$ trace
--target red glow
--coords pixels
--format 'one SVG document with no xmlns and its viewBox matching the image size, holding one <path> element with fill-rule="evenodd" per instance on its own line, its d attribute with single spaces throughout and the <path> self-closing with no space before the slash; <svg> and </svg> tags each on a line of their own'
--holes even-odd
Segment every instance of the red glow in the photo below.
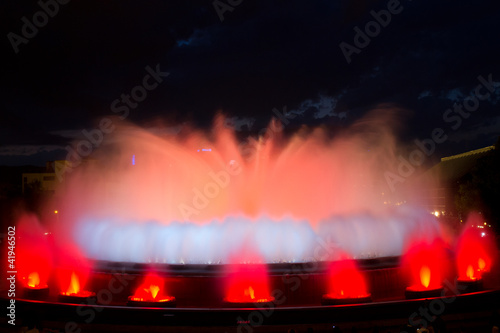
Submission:
<svg viewBox="0 0 500 333">
<path fill-rule="evenodd" d="M 369 296 L 368 290 L 365 278 L 358 269 L 354 260 L 350 259 L 344 259 L 336 262 L 332 262 L 329 268 L 329 272 L 328 293 L 325 297 L 332 298 L 344 299 L 349 298 L 361 298 Z"/>
<path fill-rule="evenodd" d="M 66 246 L 63 251 L 59 251 L 58 260 L 58 267 L 57 274 L 61 291 L 61 295 L 69 296 L 86 297 L 94 295 L 94 293 L 84 289 L 88 280 L 90 272 L 90 265 L 80 252 L 75 248 L 70 246 Z"/>
<path fill-rule="evenodd" d="M 490 271 L 494 259 L 494 255 L 496 252 L 494 241 L 490 236 L 482 237 L 477 228 L 473 228 L 472 225 L 482 225 L 483 220 L 480 214 L 471 214 L 457 243 L 456 250 L 456 262 L 459 280 L 471 280 L 471 281 L 482 278 L 482 273 Z"/>
<path fill-rule="evenodd" d="M 82 290 L 81 285 L 81 279 L 86 282 L 86 275 L 84 278 L 84 273 L 75 272 L 73 271 L 70 276 L 69 278 L 69 282 L 67 286 L 66 291 L 61 292 L 62 295 L 68 296 L 87 297 L 95 295 L 92 291 Z M 63 276 L 67 277 L 67 273 L 66 272 L 62 274 Z"/>
<path fill-rule="evenodd" d="M 432 242 L 422 241 L 417 241 L 413 242 L 403 257 L 402 265 L 405 272 L 410 277 L 410 287 L 407 289 L 414 291 L 423 291 L 441 288 L 443 279 L 448 269 L 447 264 L 447 258 L 443 242 L 437 239 Z"/>
<path fill-rule="evenodd" d="M 132 301 L 147 302 L 165 302 L 174 300 L 175 298 L 171 296 L 166 296 L 164 279 L 154 274 L 148 274 L 145 278 L 141 285 L 138 287 L 133 295 L 128 298 Z"/>
<path fill-rule="evenodd" d="M 268 278 L 266 266 L 263 264 L 239 264 L 231 266 L 231 270 L 228 274 L 226 282 L 226 294 L 225 301 L 233 303 L 255 303 L 270 302 L 275 299 L 270 295 Z"/>
<path fill-rule="evenodd" d="M 37 218 L 33 215 L 24 215 L 19 220 L 16 227 L 16 246 L 15 250 L 16 260 L 12 263 L 19 274 L 17 276 L 21 283 L 27 288 L 32 288 L 37 289 L 46 288 L 52 267 L 52 254 L 51 247 L 47 238 L 44 234 L 44 231 L 38 222 Z"/>
</svg>

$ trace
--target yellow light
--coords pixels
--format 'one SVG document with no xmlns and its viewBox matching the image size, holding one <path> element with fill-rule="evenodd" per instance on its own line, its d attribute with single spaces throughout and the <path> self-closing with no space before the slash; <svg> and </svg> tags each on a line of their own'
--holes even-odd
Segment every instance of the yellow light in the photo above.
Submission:
<svg viewBox="0 0 500 333">
<path fill-rule="evenodd" d="M 438 211 L 434 211 L 433 215 L 434 214 L 436 217 L 440 217 L 438 216 L 440 215 Z"/>
<path fill-rule="evenodd" d="M 429 267 L 427 266 L 422 266 L 420 272 L 420 276 L 421 284 L 426 288 L 428 288 L 429 284 L 430 284 L 431 272 Z"/>
<path fill-rule="evenodd" d="M 54 213 L 57 214 L 58 214 L 58 210 L 55 210 Z"/>
<path fill-rule="evenodd" d="M 478 260 L 478 265 L 479 271 L 483 271 L 486 266 L 486 263 L 484 259 L 480 258 Z"/>
<path fill-rule="evenodd" d="M 484 221 L 484 225 L 487 225 L 486 221 L 485 223 Z"/>
</svg>

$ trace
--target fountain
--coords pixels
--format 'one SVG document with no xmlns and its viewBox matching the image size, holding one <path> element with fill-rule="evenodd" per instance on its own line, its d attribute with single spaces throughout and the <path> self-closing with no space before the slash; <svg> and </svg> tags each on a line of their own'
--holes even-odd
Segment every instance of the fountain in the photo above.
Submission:
<svg viewBox="0 0 500 333">
<path fill-rule="evenodd" d="M 145 277 L 141 284 L 137 288 L 133 296 L 129 296 L 127 304 L 129 306 L 154 307 L 175 307 L 175 297 L 171 296 L 167 296 L 165 290 L 165 282 L 163 278 L 153 273 L 148 273 Z"/>
<path fill-rule="evenodd" d="M 343 255 L 341 260 L 335 261 L 331 263 L 328 272 L 329 283 L 328 284 L 328 293 L 322 296 L 322 304 L 327 305 L 366 303 L 371 301 L 371 295 L 368 290 L 365 278 L 357 266 L 356 262 L 347 255 Z"/>
<path fill-rule="evenodd" d="M 457 241 L 456 250 L 456 266 L 458 274 L 457 285 L 461 289 L 463 293 L 479 291 L 483 289 L 483 274 L 488 273 L 491 269 L 492 262 L 494 261 L 495 247 L 494 243 L 490 235 L 486 237 L 473 226 L 483 225 L 483 220 L 479 214 L 472 214 L 469 218 L 465 227 L 464 231 Z"/>
<path fill-rule="evenodd" d="M 106 315 L 126 320 L 119 311 L 150 317 L 157 315 L 156 308 L 175 312 L 176 320 L 194 312 L 210 323 L 209 310 L 220 316 L 264 308 L 277 311 L 276 321 L 289 322 L 277 310 L 303 311 L 314 321 L 325 320 L 310 313 L 345 307 L 348 319 L 348 306 L 356 306 L 365 311 L 377 306 L 390 306 L 396 299 L 407 311 L 411 300 L 446 297 L 442 287 L 452 271 L 442 264 L 456 257 L 459 283 L 476 283 L 493 264 L 494 247 L 478 247 L 478 240 L 463 234 L 454 251 L 435 216 L 421 209 L 425 179 L 396 196 L 387 186 L 386 170 L 396 170 L 402 161 L 388 122 L 391 116 L 369 116 L 335 137 L 322 128 L 308 129 L 286 136 L 280 124 L 273 120 L 264 136 L 239 143 L 233 132 L 223 126 L 224 120 L 217 117 L 212 133 L 192 129 L 173 137 L 127 124 L 119 125 L 89 159 L 65 171 L 65 179 L 56 193 L 57 219 L 48 223 L 48 231 L 42 230 L 35 218 L 26 215 L 18 225 L 20 230 L 35 230 L 22 241 L 18 278 L 24 285 L 26 303 L 38 298 L 68 304 L 86 304 L 87 310 L 107 308 Z M 475 285 L 468 290 L 481 290 Z"/>
</svg>

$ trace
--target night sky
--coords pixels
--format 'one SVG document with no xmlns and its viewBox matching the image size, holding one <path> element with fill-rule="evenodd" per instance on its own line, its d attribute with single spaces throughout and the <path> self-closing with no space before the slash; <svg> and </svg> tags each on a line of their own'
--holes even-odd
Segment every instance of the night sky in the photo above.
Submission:
<svg viewBox="0 0 500 333">
<path fill-rule="evenodd" d="M 231 0 L 209 1 L 40 1 L 2 1 L 2 54 L 0 104 L 0 165 L 44 164 L 46 160 L 65 159 L 65 147 L 73 140 L 82 138 L 82 130 L 95 128 L 101 118 L 124 115 L 131 122 L 152 130 L 160 123 L 165 124 L 175 133 L 187 128 L 186 124 L 205 129 L 210 128 L 214 115 L 221 110 L 228 118 L 227 123 L 243 136 L 258 133 L 272 117 L 274 107 L 289 117 L 288 129 L 292 131 L 303 125 L 325 125 L 333 131 L 347 127 L 372 109 L 382 105 L 398 109 L 401 125 L 398 135 L 402 142 L 411 144 L 413 140 L 429 138 L 433 129 L 440 126 L 449 138 L 437 147 L 436 158 L 494 144 L 500 133 L 500 1 L 404 1 L 307 1 Z M 448 122 L 443 118 L 448 109 L 474 95 L 480 76 L 491 83 L 479 90 L 484 97 L 475 110 L 466 116 L 448 113 Z M 145 100 L 136 103 L 132 100 L 128 106 L 121 98 L 133 91 Z M 368 27 L 369 41 L 356 34 Z M 385 27 L 375 21 L 374 15 L 381 15 Z M 156 81 L 149 72 L 160 71 Z M 137 86 L 149 86 L 148 91 Z M 43 6 L 49 14 L 43 14 Z"/>
</svg>

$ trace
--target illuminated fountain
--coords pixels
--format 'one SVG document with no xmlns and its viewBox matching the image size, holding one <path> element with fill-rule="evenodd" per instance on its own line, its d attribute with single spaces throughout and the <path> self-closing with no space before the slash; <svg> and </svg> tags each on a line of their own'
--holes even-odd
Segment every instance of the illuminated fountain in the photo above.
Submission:
<svg viewBox="0 0 500 333">
<path fill-rule="evenodd" d="M 63 199 L 58 202 L 59 222 L 56 227 L 61 236 L 74 241 L 89 259 L 111 262 L 182 264 L 228 264 L 228 256 L 244 247 L 260 254 L 266 263 L 318 261 L 313 252 L 320 242 L 332 243 L 352 254 L 355 259 L 394 256 L 401 255 L 406 239 L 413 234 L 423 234 L 438 238 L 441 232 L 435 218 L 425 212 L 406 205 L 393 205 L 404 201 L 397 198 L 390 198 L 386 170 L 398 170 L 397 145 L 389 127 L 392 115 L 368 117 L 335 137 L 322 128 L 301 131 L 290 137 L 284 137 L 281 125 L 275 121 L 270 124 L 265 136 L 239 143 L 233 132 L 223 126 L 223 119 L 217 118 L 212 133 L 193 130 L 184 132 L 175 137 L 163 136 L 129 125 L 120 125 L 92 155 L 94 160 L 80 163 L 65 174 L 67 178 L 60 190 Z M 420 198 L 419 188 L 412 188 L 405 199 Z"/>
<path fill-rule="evenodd" d="M 403 268 L 409 276 L 410 286 L 406 288 L 405 295 L 407 299 L 434 297 L 444 296 L 444 293 L 442 284 L 447 271 L 447 264 L 448 259 L 442 241 L 435 240 L 431 242 L 423 241 L 415 241 L 411 243 L 408 250 L 405 254 L 403 260 Z"/>
<path fill-rule="evenodd" d="M 57 253 L 57 258 L 58 266 L 56 270 L 61 292 L 60 292 L 58 297 L 59 301 L 67 303 L 76 303 L 76 304 L 95 299 L 96 294 L 93 292 L 85 289 L 90 273 L 90 265 L 87 261 L 74 246 L 66 246 L 63 251 L 61 248 Z"/>
<path fill-rule="evenodd" d="M 152 307 L 175 307 L 175 297 L 166 295 L 165 286 L 165 282 L 163 278 L 155 274 L 150 273 L 146 276 L 142 282 L 137 288 L 133 296 L 129 296 L 127 304 L 129 306 Z"/>
<path fill-rule="evenodd" d="M 32 299 L 45 299 L 49 294 L 49 290 L 48 283 L 52 266 L 52 253 L 49 243 L 35 217 L 26 215 L 17 222 L 18 235 L 17 254 L 17 277 L 23 287 L 23 296 Z"/>
<path fill-rule="evenodd" d="M 225 279 L 225 284 L 226 288 L 224 301 L 228 306 L 245 307 L 262 307 L 268 305 L 274 301 L 274 297 L 271 296 L 268 273 L 265 265 L 256 263 L 254 259 L 253 262 L 228 266 Z"/>
<path fill-rule="evenodd" d="M 72 271 L 69 277 L 69 281 L 66 280 L 68 276 L 66 273 L 64 279 L 62 276 L 61 279 L 67 281 L 67 285 L 66 291 L 61 292 L 59 295 L 59 301 L 67 303 L 76 303 L 76 304 L 91 300 L 93 298 L 97 295 L 94 292 L 82 289 L 81 284 L 84 280 L 82 273 L 74 271 Z"/>
<path fill-rule="evenodd" d="M 343 256 L 342 260 L 335 261 L 331 263 L 327 273 L 328 275 L 328 292 L 322 298 L 322 304 L 327 305 L 337 305 L 344 304 L 365 303 L 371 301 L 371 295 L 368 291 L 366 280 L 362 273 L 357 266 L 355 261 L 348 256 Z"/>
<path fill-rule="evenodd" d="M 494 243 L 490 236 L 485 237 L 473 226 L 482 224 L 483 220 L 479 214 L 472 214 L 469 217 L 462 233 L 458 240 L 455 251 L 456 255 L 456 266 L 458 274 L 457 283 L 458 289 L 465 293 L 479 291 L 483 289 L 483 274 L 490 271 L 494 256 L 496 252 Z"/>
<path fill-rule="evenodd" d="M 207 326 L 217 323 L 222 327 L 242 325 L 252 324 L 253 316 L 274 312 L 273 316 L 261 320 L 281 327 L 289 323 L 331 325 L 331 318 L 355 321 L 360 310 L 368 319 L 380 314 L 391 317 L 395 310 L 406 319 L 413 310 L 412 306 L 431 297 L 444 297 L 443 284 L 456 278 L 445 264 L 456 259 L 457 285 L 466 284 L 468 292 L 480 289 L 479 280 L 488 286 L 485 273 L 493 266 L 495 249 L 466 230 L 457 243 L 443 231 L 436 216 L 417 208 L 425 203 L 425 178 L 394 194 L 390 187 L 397 174 L 387 174 L 400 168 L 402 147 L 398 147 L 389 127 L 392 114 L 375 117 L 371 115 L 335 136 L 324 129 L 303 129 L 289 136 L 284 135 L 280 124 L 272 121 L 263 136 L 240 143 L 218 117 L 211 133 L 188 129 L 175 137 L 162 134 L 162 129 L 146 130 L 117 121 L 115 129 L 92 154 L 91 159 L 81 161 L 74 155 L 71 168 L 59 171 L 65 179 L 56 191 L 51 218 L 43 221 L 47 229 L 42 228 L 36 217 L 25 215 L 18 224 L 20 237 L 18 279 L 24 287 L 24 293 L 15 305 L 27 311 L 33 307 L 48 320 L 84 324 L 91 320 L 111 331 L 113 325 L 146 323 L 158 327 L 166 325 L 193 326 L 192 318 L 199 318 Z M 453 307 L 460 310 L 473 296 L 477 305 L 487 304 L 496 294 L 485 291 L 457 296 Z"/>
</svg>

